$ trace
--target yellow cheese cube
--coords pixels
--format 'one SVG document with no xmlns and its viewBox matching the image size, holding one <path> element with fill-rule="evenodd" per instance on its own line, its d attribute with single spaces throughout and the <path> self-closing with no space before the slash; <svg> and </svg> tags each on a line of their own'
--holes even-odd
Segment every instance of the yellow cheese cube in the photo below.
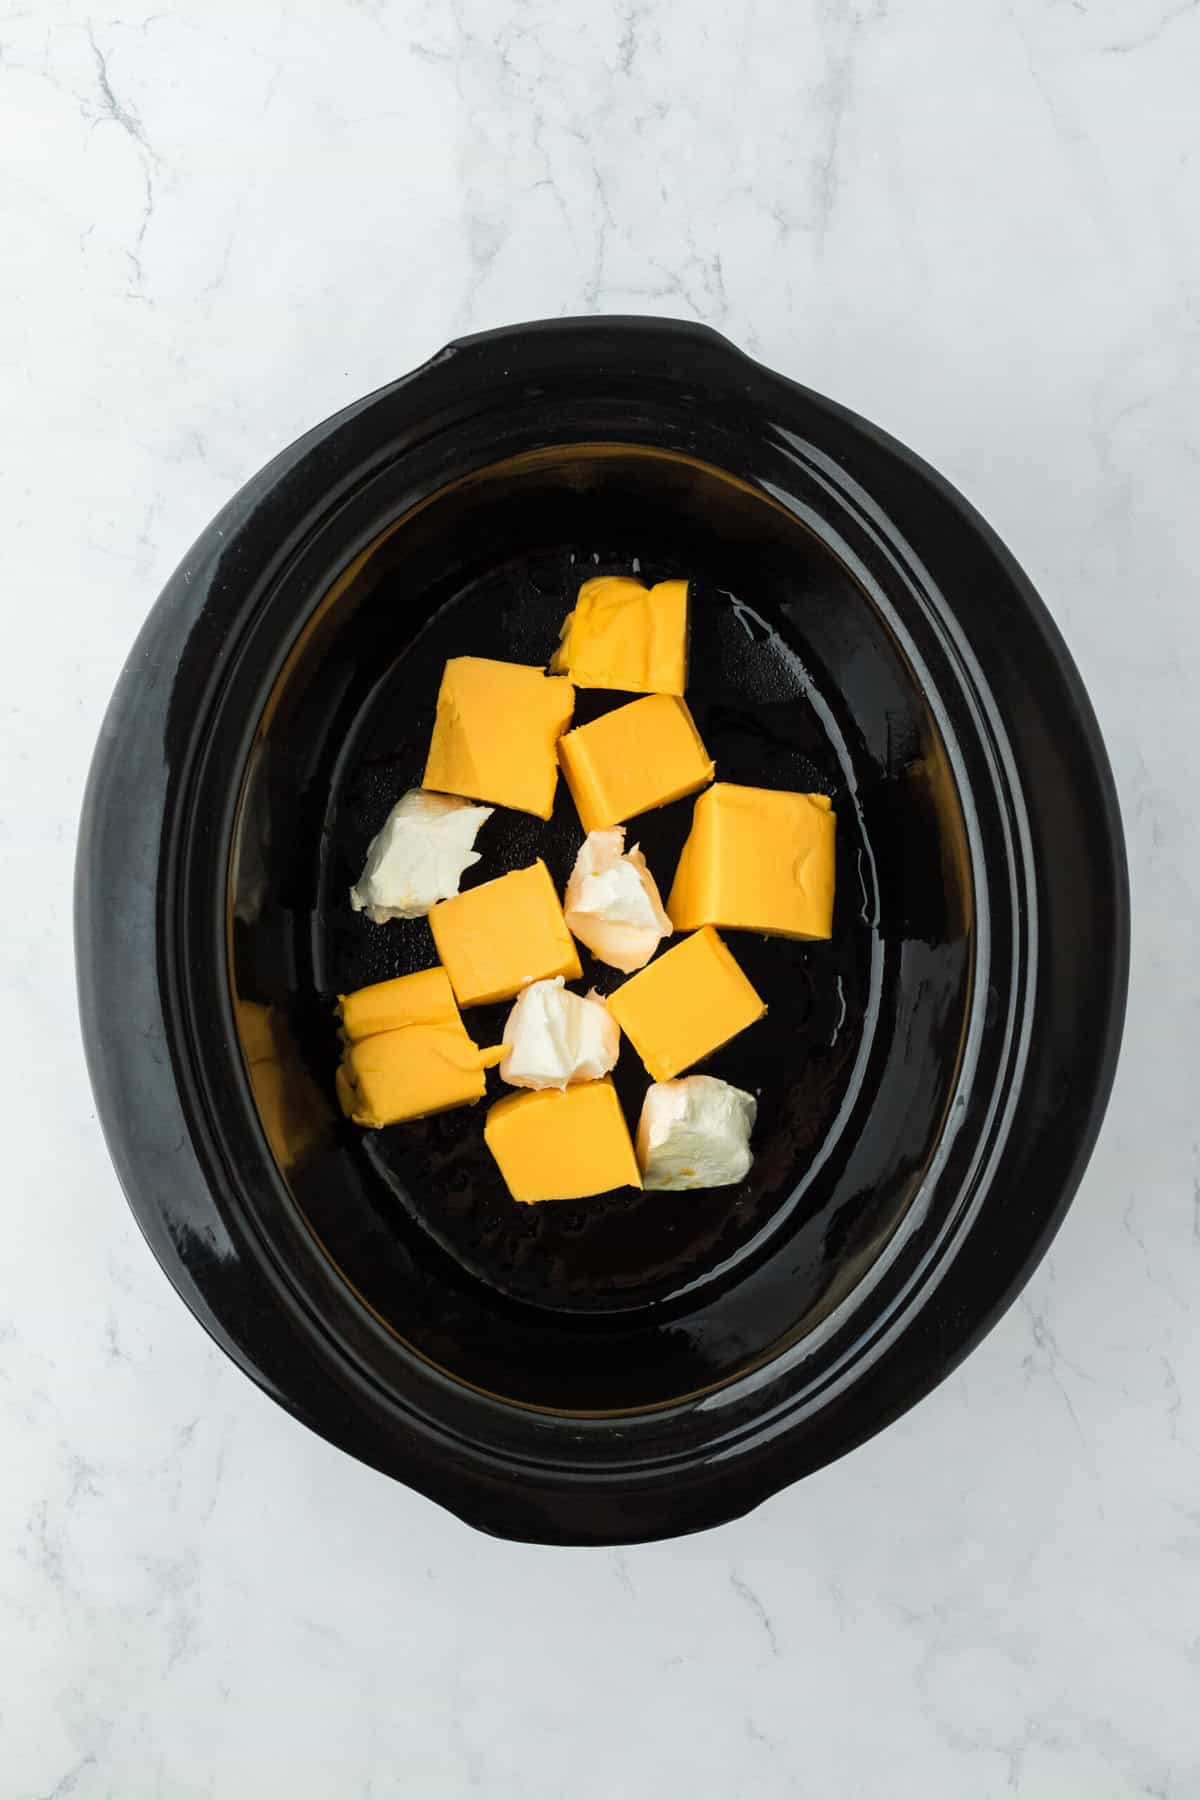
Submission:
<svg viewBox="0 0 1200 1800">
<path fill-rule="evenodd" d="M 655 694 L 620 707 L 566 734 L 559 742 L 559 755 L 584 831 L 606 829 L 659 806 L 697 791 L 711 780 L 714 769 L 685 702 L 678 697 Z"/>
<path fill-rule="evenodd" d="M 557 775 L 556 746 L 574 711 L 574 688 L 569 680 L 545 675 L 542 668 L 465 655 L 446 662 L 438 697 L 436 718 L 422 784 L 426 789 L 496 803 L 549 820 L 553 807 Z"/>
<path fill-rule="evenodd" d="M 551 669 L 568 675 L 577 686 L 682 696 L 685 692 L 687 665 L 688 583 L 682 580 L 668 580 L 651 587 L 636 579 L 605 577 L 585 581 L 580 588 L 574 609 L 565 619 Z"/>
<path fill-rule="evenodd" d="M 340 998 L 345 1047 L 337 1075 L 337 1093 L 343 1111 L 359 1125 L 379 1127 L 479 1101 L 485 1092 L 484 1070 L 503 1053 L 502 1047 L 482 1052 L 470 1038 L 460 1016 L 444 970 L 434 969 L 374 985 Z"/>
<path fill-rule="evenodd" d="M 712 925 L 802 939 L 819 939 L 831 936 L 834 892 L 836 816 L 826 795 L 763 789 L 718 782 L 696 799 L 690 834 L 683 848 L 666 909 L 677 931 Z"/>
<path fill-rule="evenodd" d="M 631 1041 L 655 1082 L 670 1080 L 723 1045 L 763 1015 L 767 1007 L 716 932 L 706 927 L 679 943 L 626 982 L 608 998 L 608 1008 Z"/>
<path fill-rule="evenodd" d="M 436 967 L 415 974 L 379 982 L 338 998 L 343 1037 L 348 1041 L 359 1041 L 380 1033 L 409 1026 L 461 1023 L 451 984 L 444 968 Z"/>
<path fill-rule="evenodd" d="M 459 1004 L 463 1007 L 511 998 L 532 981 L 561 975 L 568 980 L 580 978 L 582 971 L 574 941 L 567 928 L 558 896 L 545 865 L 541 860 L 526 868 L 491 880 L 435 905 L 428 916 L 438 955 L 448 975 Z"/>
<path fill-rule="evenodd" d="M 514 1200 L 524 1203 L 585 1198 L 624 1186 L 641 1187 L 640 1175 L 629 1131 L 611 1080 L 606 1079 L 573 1085 L 562 1091 L 547 1089 L 506 1096 L 488 1110 L 484 1137 Z"/>
</svg>

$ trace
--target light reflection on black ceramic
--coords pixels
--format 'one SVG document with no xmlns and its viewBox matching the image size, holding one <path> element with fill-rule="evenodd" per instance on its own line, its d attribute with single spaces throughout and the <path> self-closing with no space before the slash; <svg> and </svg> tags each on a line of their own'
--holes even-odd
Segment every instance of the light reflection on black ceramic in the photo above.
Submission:
<svg viewBox="0 0 1200 1800">
<path fill-rule="evenodd" d="M 1127 930 L 1123 853 L 1110 778 L 1079 680 L 1037 600 L 990 532 L 938 478 L 871 427 L 756 367 L 708 332 L 648 321 L 593 321 L 529 328 L 470 342 L 316 431 L 263 472 L 213 526 L 158 604 L 122 681 L 98 752 L 81 841 L 78 925 L 82 1011 L 98 1103 L 127 1192 L 158 1254 L 187 1300 L 246 1369 L 318 1430 L 496 1532 L 600 1542 L 664 1534 L 727 1518 L 862 1438 L 928 1389 L 987 1328 L 1044 1248 L 1077 1181 L 1107 1096 L 1123 1007 Z M 577 572 L 626 566 L 637 555 L 647 576 L 697 574 L 690 701 L 723 778 L 824 789 L 840 814 L 835 940 L 810 947 L 732 935 L 732 947 L 772 1006 L 767 1019 L 712 1060 L 713 1071 L 762 1092 L 755 1169 L 741 1189 L 520 1208 L 508 1200 L 483 1146 L 481 1108 L 369 1135 L 345 1125 L 332 1105 L 332 993 L 433 960 L 424 921 L 372 928 L 345 901 L 368 838 L 421 768 L 442 662 L 462 650 L 544 662 Z M 550 826 L 498 813 L 482 831 L 476 880 L 543 854 L 561 883 L 582 837 L 564 791 Z M 666 890 L 691 807 L 685 802 L 633 827 Z M 627 1045 L 618 1080 L 632 1123 L 646 1080 Z M 500 1007 L 469 1015 L 481 1042 L 499 1032 Z M 580 694 L 581 718 L 614 699 Z"/>
</svg>

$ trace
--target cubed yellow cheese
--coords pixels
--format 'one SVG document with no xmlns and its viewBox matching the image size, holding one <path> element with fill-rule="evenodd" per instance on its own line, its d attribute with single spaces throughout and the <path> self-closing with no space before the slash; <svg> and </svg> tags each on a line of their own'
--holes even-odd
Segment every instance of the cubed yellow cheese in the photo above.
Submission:
<svg viewBox="0 0 1200 1800">
<path fill-rule="evenodd" d="M 512 998 L 529 982 L 561 975 L 568 980 L 578 979 L 582 972 L 574 941 L 565 923 L 560 901 L 544 863 L 539 860 L 529 867 L 497 878 L 435 905 L 428 916 L 438 955 L 448 975 L 459 1004 L 464 1007 Z"/>
<path fill-rule="evenodd" d="M 490 1107 L 485 1124 L 485 1139 L 514 1200 L 525 1203 L 585 1198 L 625 1186 L 640 1187 L 641 1180 L 630 1134 L 611 1080 L 605 1079 L 569 1086 L 563 1091 L 546 1089 L 507 1096 Z"/>
<path fill-rule="evenodd" d="M 828 796 L 750 787 L 718 782 L 696 799 L 690 834 L 683 848 L 666 909 L 677 931 L 712 925 L 802 939 L 819 939 L 831 936 L 834 892 L 836 819 Z"/>
<path fill-rule="evenodd" d="M 562 767 L 585 831 L 607 829 L 652 809 L 697 791 L 711 781 L 714 768 L 685 702 L 679 697 L 655 694 L 620 707 L 566 734 L 558 743 Z"/>
<path fill-rule="evenodd" d="M 650 1075 L 658 1082 L 672 1079 L 727 1042 L 763 1015 L 767 1007 L 715 930 L 703 927 L 629 979 L 608 998 L 609 1010 L 633 1044 Z"/>
<path fill-rule="evenodd" d="M 359 1041 L 382 1032 L 418 1025 L 461 1024 L 451 984 L 444 968 L 436 967 L 413 974 L 376 983 L 339 997 L 339 1012 L 343 1037 L 349 1042 Z"/>
<path fill-rule="evenodd" d="M 552 661 L 551 670 L 569 675 L 576 686 L 683 696 L 687 683 L 688 582 L 679 579 L 661 582 L 652 587 L 632 578 L 600 577 L 581 584 L 574 609 L 563 623 L 559 648 Z"/>
<path fill-rule="evenodd" d="M 436 719 L 423 780 L 425 789 L 491 802 L 549 819 L 553 808 L 557 774 L 556 744 L 574 714 L 574 687 L 568 679 L 546 675 L 541 668 L 466 655 L 447 661 L 438 695 Z"/>
<path fill-rule="evenodd" d="M 479 1101 L 485 1092 L 484 1070 L 503 1050 L 480 1051 L 467 1033 L 443 969 L 434 969 L 374 985 L 340 998 L 345 1047 L 337 1075 L 337 1093 L 343 1111 L 359 1125 L 379 1127 Z"/>
</svg>

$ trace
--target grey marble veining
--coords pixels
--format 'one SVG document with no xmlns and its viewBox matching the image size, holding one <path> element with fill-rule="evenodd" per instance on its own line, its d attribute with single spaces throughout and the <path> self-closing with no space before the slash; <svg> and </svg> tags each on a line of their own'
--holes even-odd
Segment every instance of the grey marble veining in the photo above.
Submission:
<svg viewBox="0 0 1200 1800">
<path fill-rule="evenodd" d="M 1192 1800 L 1200 1791 L 1200 846 L 1195 803 L 1200 632 L 1194 535 L 1200 444 L 1200 5 L 1172 0 L 591 0 L 216 0 L 106 15 L 74 0 L 34 0 L 0 12 L 0 520 L 3 524 L 0 825 L 6 896 L 0 965 L 10 1050 L 0 1091 L 5 1206 L 0 1295 L 0 1791 L 16 1800 L 203 1800 L 282 1791 L 309 1800 L 716 1795 L 722 1800 Z M 152 596 L 197 531 L 241 479 L 302 428 L 470 328 L 581 309 L 653 311 L 707 320 L 768 361 L 871 415 L 943 468 L 999 527 L 1045 594 L 1086 675 L 1112 750 L 1134 864 L 1135 960 L 1128 1033 L 1112 1111 L 1075 1209 L 1026 1295 L 957 1376 L 886 1435 L 740 1524 L 699 1539 L 618 1554 L 542 1552 L 492 1543 L 335 1453 L 278 1412 L 207 1343 L 142 1248 L 98 1139 L 77 1040 L 68 942 L 73 837 L 85 764 L 113 680 Z"/>
</svg>

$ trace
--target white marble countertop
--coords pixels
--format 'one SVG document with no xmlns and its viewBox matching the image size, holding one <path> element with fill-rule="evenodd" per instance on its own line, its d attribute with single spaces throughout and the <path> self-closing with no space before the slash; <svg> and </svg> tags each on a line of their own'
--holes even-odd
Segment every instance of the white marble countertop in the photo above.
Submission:
<svg viewBox="0 0 1200 1800">
<path fill-rule="evenodd" d="M 11 0 L 0 20 L 0 517 L 3 521 L 0 824 L 6 890 L 0 973 L 11 1050 L 0 1092 L 6 1206 L 0 1296 L 0 1790 L 7 1800 L 451 1797 L 807 1800 L 1192 1800 L 1200 1791 L 1200 853 L 1195 794 L 1200 627 L 1195 526 L 1200 465 L 1200 6 L 1190 0 L 472 0 L 187 0 L 114 18 L 76 0 Z M 301 429 L 468 329 L 544 313 L 654 311 L 710 321 L 766 360 L 877 419 L 946 471 L 999 527 L 1046 596 L 1090 684 L 1120 782 L 1133 870 L 1136 948 L 1129 1025 L 1113 1106 L 1075 1209 L 1024 1297 L 958 1374 L 884 1436 L 732 1528 L 627 1553 L 556 1552 L 491 1543 L 293 1424 L 217 1352 L 170 1291 L 125 1209 L 96 1127 L 77 1040 L 69 927 L 73 840 L 84 770 L 110 689 L 144 611 L 194 535 L 241 480 Z"/>
</svg>

